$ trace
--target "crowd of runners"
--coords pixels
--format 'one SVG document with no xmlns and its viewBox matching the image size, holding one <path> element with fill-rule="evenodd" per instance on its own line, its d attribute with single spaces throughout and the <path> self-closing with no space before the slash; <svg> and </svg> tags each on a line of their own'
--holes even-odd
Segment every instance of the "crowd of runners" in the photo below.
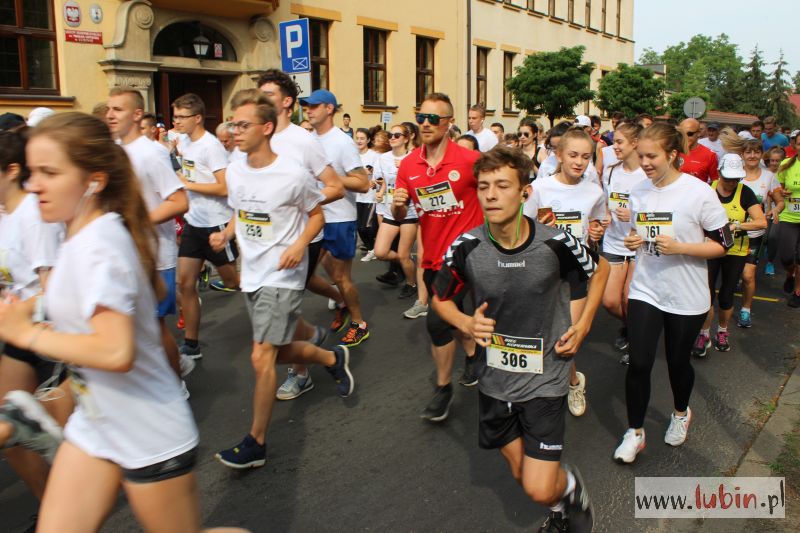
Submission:
<svg viewBox="0 0 800 533">
<path fill-rule="evenodd" d="M 759 273 L 774 275 L 773 261 L 783 265 L 788 305 L 800 307 L 800 276 L 794 276 L 800 250 L 800 136 L 784 137 L 770 117 L 741 132 L 688 118 L 681 123 L 612 114 L 612 129 L 601 133 L 600 117 L 581 116 L 546 130 L 534 120 L 523 119 L 513 134 L 497 123 L 487 128 L 482 107 L 469 108 L 467 132 L 459 132 L 450 98 L 440 92 L 428 95 L 411 121 L 367 129 L 335 126 L 340 107 L 334 94 L 321 89 L 300 100 L 292 78 L 272 69 L 231 99 L 232 116 L 213 134 L 205 129 L 205 103 L 188 93 L 173 101 L 169 131 L 148 112 L 138 89 L 115 87 L 96 116 L 70 112 L 46 117 L 29 126 L 6 115 L 0 121 L 0 283 L 0 340 L 6 342 L 0 362 L 0 444 L 9 463 L 41 503 L 37 531 L 95 531 L 104 523 L 122 487 L 140 524 L 148 531 L 200 531 L 200 505 L 194 473 L 199 439 L 184 380 L 202 357 L 200 286 L 242 294 L 252 328 L 253 395 L 250 425 L 231 447 L 214 454 L 221 464 L 237 470 L 265 465 L 268 433 L 275 400 L 291 401 L 315 387 L 307 368 L 321 364 L 331 376 L 330 391 L 345 399 L 357 389 L 349 358 L 370 339 L 370 317 L 364 315 L 353 276 L 354 260 L 386 262 L 377 282 L 395 286 L 407 319 L 425 318 L 435 370 L 435 388 L 420 417 L 434 424 L 448 419 L 454 394 L 453 379 L 459 345 L 464 356 L 457 383 L 479 389 L 479 447 L 499 450 L 527 496 L 551 510 L 539 531 L 591 531 L 594 519 L 591 501 L 577 467 L 561 463 L 567 413 L 577 417 L 585 413 L 588 380 L 576 358 L 601 306 L 620 322 L 615 346 L 626 369 L 627 430 L 611 455 L 620 463 L 632 463 L 645 446 L 644 421 L 650 397 L 651 373 L 662 331 L 674 406 L 663 441 L 675 447 L 685 443 L 692 419 L 693 357 L 731 349 L 729 326 L 752 327 L 751 306 Z M 326 298 L 332 323 L 309 325 L 300 313 L 303 298 Z M 290 121 L 299 103 L 304 119 L 298 126 Z M 737 285 L 744 295 L 737 314 L 733 306 Z"/>
</svg>

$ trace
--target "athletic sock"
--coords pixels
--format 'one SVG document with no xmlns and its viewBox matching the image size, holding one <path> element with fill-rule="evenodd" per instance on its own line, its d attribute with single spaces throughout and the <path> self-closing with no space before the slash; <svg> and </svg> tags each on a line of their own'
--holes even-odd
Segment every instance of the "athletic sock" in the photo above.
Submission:
<svg viewBox="0 0 800 533">
<path fill-rule="evenodd" d="M 700 333 L 703 335 L 708 336 L 710 335 L 710 328 L 708 329 L 701 329 Z"/>
<path fill-rule="evenodd" d="M 751 313 L 750 312 L 750 308 L 746 307 L 742 307 L 741 310 L 743 312 Z"/>
<path fill-rule="evenodd" d="M 569 471 L 566 471 L 567 479 L 567 485 L 564 492 L 563 496 L 571 495 L 574 491 L 576 486 L 576 480 L 573 473 Z"/>
<path fill-rule="evenodd" d="M 317 328 L 313 328 L 314 332 L 312 336 L 308 341 L 309 343 L 314 344 L 318 344 L 320 335 L 319 336 L 319 331 Z"/>
<path fill-rule="evenodd" d="M 361 329 L 366 329 L 367 327 L 367 323 L 364 321 L 363 321 L 359 323 L 358 326 Z"/>
<path fill-rule="evenodd" d="M 561 513 L 563 515 L 565 511 L 565 506 L 562 500 L 558 500 L 560 501 L 555 505 L 550 507 L 551 512 Z"/>
<path fill-rule="evenodd" d="M 724 333 L 728 331 L 727 327 L 724 327 L 718 326 L 718 333 Z"/>
<path fill-rule="evenodd" d="M 188 346 L 193 348 L 197 347 L 199 343 L 197 339 L 193 339 L 185 338 L 184 340 L 184 344 Z"/>
</svg>

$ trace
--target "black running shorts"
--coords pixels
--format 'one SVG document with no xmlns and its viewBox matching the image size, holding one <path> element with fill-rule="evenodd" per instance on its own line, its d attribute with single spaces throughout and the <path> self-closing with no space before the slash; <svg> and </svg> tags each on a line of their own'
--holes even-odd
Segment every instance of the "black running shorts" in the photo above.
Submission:
<svg viewBox="0 0 800 533">
<path fill-rule="evenodd" d="M 224 231 L 225 225 L 206 228 L 197 227 L 193 226 L 187 222 L 184 227 L 180 242 L 178 256 L 194 258 L 206 260 L 212 263 L 215 267 L 219 267 L 234 262 L 238 255 L 238 249 L 235 240 L 229 241 L 221 252 L 215 252 L 211 247 L 209 243 L 209 237 L 212 233 Z"/>
<path fill-rule="evenodd" d="M 518 438 L 523 438 L 525 455 L 535 459 L 549 461 L 559 461 L 562 453 L 565 430 L 565 415 L 567 411 L 567 396 L 535 398 L 524 402 L 505 402 L 479 392 L 479 447 L 486 449 L 500 449 Z"/>
</svg>

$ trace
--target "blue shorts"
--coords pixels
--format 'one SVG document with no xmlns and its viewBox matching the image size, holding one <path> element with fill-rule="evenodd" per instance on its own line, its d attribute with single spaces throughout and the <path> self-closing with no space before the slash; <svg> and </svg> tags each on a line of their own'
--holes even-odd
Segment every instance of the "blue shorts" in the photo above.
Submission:
<svg viewBox="0 0 800 533">
<path fill-rule="evenodd" d="M 350 260 L 354 258 L 356 249 L 357 221 L 346 221 L 348 222 L 328 223 L 324 224 L 322 245 L 323 249 L 328 251 L 334 258 L 341 260 Z"/>
<path fill-rule="evenodd" d="M 165 284 L 167 289 L 167 296 L 157 304 L 157 317 L 162 318 L 171 315 L 175 315 L 177 310 L 176 301 L 176 268 L 170 268 L 172 269 L 160 270 L 158 272 Z"/>
</svg>

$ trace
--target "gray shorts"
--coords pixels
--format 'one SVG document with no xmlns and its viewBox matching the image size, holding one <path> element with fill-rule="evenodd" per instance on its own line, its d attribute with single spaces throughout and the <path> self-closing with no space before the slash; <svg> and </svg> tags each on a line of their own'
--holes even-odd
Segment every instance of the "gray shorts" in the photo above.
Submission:
<svg viewBox="0 0 800 533">
<path fill-rule="evenodd" d="M 254 292 L 244 293 L 245 299 L 253 330 L 253 341 L 259 343 L 268 343 L 274 346 L 284 346 L 289 344 L 292 340 L 299 320 L 301 316 L 301 305 L 304 291 L 292 289 L 271 287 L 265 286 Z"/>
</svg>

